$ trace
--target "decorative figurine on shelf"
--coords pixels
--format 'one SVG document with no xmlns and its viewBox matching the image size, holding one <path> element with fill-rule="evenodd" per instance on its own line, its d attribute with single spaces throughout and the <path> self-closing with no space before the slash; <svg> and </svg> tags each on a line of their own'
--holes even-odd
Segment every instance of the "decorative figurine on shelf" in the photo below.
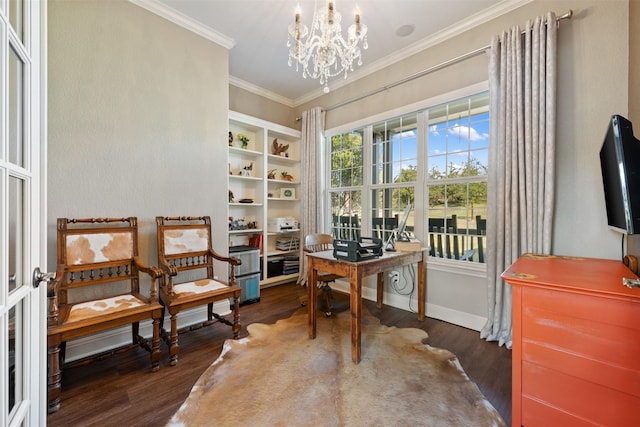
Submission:
<svg viewBox="0 0 640 427">
<path fill-rule="evenodd" d="M 287 172 L 288 171 L 284 171 L 280 173 L 283 180 L 287 181 L 292 182 L 294 181 L 294 177 Z"/>
<path fill-rule="evenodd" d="M 235 200 L 233 192 L 230 190 L 228 190 L 228 199 L 229 203 L 234 203 Z"/>
<path fill-rule="evenodd" d="M 229 146 L 233 146 L 233 142 L 234 138 L 232 133 L 233 132 L 229 131 L 228 140 L 228 144 Z"/>
<path fill-rule="evenodd" d="M 276 179 L 276 173 L 277 169 L 271 169 L 273 170 L 269 170 L 267 176 L 268 179 L 272 180 Z"/>
<path fill-rule="evenodd" d="M 288 157 L 287 151 L 289 147 L 288 143 L 287 145 L 279 144 L 277 138 L 275 138 L 273 142 L 273 154 L 277 156 L 283 156 Z"/>
<path fill-rule="evenodd" d="M 244 230 L 248 229 L 248 225 L 246 220 L 244 219 L 239 219 L 235 220 L 234 221 L 232 217 L 230 217 L 229 228 L 231 230 Z"/>
<path fill-rule="evenodd" d="M 241 148 L 246 149 L 247 149 L 250 139 L 245 135 L 241 133 L 240 132 L 237 136 L 238 138 L 241 142 Z"/>
<path fill-rule="evenodd" d="M 239 175 L 242 176 L 247 177 L 251 177 L 252 175 L 253 165 L 253 161 L 250 165 L 246 166 L 245 166 L 239 171 Z"/>
</svg>

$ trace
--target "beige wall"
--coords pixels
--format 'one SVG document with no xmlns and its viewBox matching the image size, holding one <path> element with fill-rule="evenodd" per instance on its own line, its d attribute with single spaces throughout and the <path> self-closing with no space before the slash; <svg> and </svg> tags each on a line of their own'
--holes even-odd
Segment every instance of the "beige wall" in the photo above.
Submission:
<svg viewBox="0 0 640 427">
<path fill-rule="evenodd" d="M 49 270 L 55 266 L 56 246 L 55 222 L 57 217 L 110 217 L 137 216 L 139 221 L 141 256 L 147 263 L 156 264 L 155 215 L 211 215 L 214 219 L 215 249 L 227 252 L 227 223 L 218 219 L 226 217 L 227 183 L 226 160 L 228 109 L 228 50 L 173 24 L 127 1 L 57 1 L 49 1 L 48 30 L 48 234 Z"/>
<path fill-rule="evenodd" d="M 270 122 L 279 124 L 286 127 L 300 130 L 300 123 L 295 120 L 295 113 L 293 108 L 233 85 L 229 85 L 229 110 L 238 112 Z"/>
<path fill-rule="evenodd" d="M 636 127 L 635 134 L 640 140 L 640 0 L 631 0 L 629 11 L 629 118 L 632 122 L 637 123 Z"/>
</svg>

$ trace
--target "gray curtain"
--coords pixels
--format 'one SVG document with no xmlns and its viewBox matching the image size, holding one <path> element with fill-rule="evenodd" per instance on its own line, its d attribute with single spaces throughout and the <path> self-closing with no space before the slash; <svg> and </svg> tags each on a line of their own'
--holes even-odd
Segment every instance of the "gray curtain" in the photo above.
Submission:
<svg viewBox="0 0 640 427">
<path fill-rule="evenodd" d="M 556 62 L 557 28 L 555 15 L 549 11 L 545 20 L 539 16 L 533 23 L 527 22 L 524 34 L 518 26 L 493 38 L 491 45 L 489 71 L 491 120 L 490 169 L 488 181 L 487 264 L 489 314 L 487 323 L 481 331 L 481 337 L 512 348 L 512 312 L 511 289 L 500 278 L 501 273 L 524 253 L 550 254 L 551 248 L 554 196 L 556 105 Z"/>
<path fill-rule="evenodd" d="M 322 175 L 321 170 L 323 155 L 321 151 L 325 120 L 325 112 L 318 106 L 302 113 L 302 128 L 301 132 L 302 154 L 300 194 L 301 202 L 300 234 L 302 241 L 300 253 L 300 274 L 297 283 L 306 284 L 306 263 L 302 249 L 306 234 L 322 232 L 318 229 L 322 225 L 321 217 L 323 210 L 320 203 L 322 197 L 319 191 L 319 181 Z"/>
</svg>

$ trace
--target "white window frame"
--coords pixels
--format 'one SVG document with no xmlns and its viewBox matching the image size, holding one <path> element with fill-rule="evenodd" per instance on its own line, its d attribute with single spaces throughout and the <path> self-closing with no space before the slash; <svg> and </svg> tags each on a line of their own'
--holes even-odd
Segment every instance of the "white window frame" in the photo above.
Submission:
<svg viewBox="0 0 640 427">
<path fill-rule="evenodd" d="M 322 190 L 326 208 L 326 214 L 322 216 L 326 222 L 321 225 L 327 234 L 331 232 L 331 191 L 338 191 L 357 190 L 362 191 L 362 223 L 361 233 L 365 236 L 370 235 L 371 231 L 370 206 L 370 194 L 372 189 L 380 187 L 371 184 L 372 149 L 371 138 L 373 124 L 409 114 L 413 112 L 418 112 L 418 129 L 426 129 L 427 112 L 428 108 L 462 98 L 468 97 L 488 90 L 488 80 L 411 104 L 325 130 L 325 138 L 323 142 L 323 150 L 325 157 L 326 172 Z M 331 147 L 330 142 L 332 137 L 344 133 L 350 132 L 357 129 L 364 129 L 363 148 L 363 186 L 335 189 L 331 189 Z M 426 133 L 418 131 L 418 174 L 415 184 L 415 231 L 416 237 L 423 241 L 428 238 L 425 222 L 426 216 L 425 211 L 428 207 L 428 200 L 425 200 L 425 189 L 427 185 L 426 160 Z M 486 263 L 470 262 L 441 258 L 429 257 L 428 268 L 447 272 L 460 273 L 476 277 L 486 277 Z"/>
</svg>

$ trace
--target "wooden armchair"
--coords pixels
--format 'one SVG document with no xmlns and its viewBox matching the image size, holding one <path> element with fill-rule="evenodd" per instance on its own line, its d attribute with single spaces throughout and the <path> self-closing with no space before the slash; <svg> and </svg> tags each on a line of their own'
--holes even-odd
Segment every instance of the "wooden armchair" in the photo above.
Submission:
<svg viewBox="0 0 640 427">
<path fill-rule="evenodd" d="M 158 300 L 156 280 L 162 276 L 160 268 L 145 266 L 138 257 L 137 218 L 131 217 L 118 219 L 107 218 L 87 219 L 71 219 L 61 218 L 57 220 L 57 264 L 56 279 L 48 285 L 48 413 L 55 412 L 60 408 L 61 380 L 67 340 L 130 324 L 132 328 L 132 344 L 126 347 L 141 346 L 150 352 L 152 372 L 158 370 L 161 357 L 159 331 L 162 308 Z M 151 318 L 153 330 L 151 344 L 139 334 L 139 321 Z M 140 292 L 140 272 L 148 275 L 149 289 L 148 296 Z"/>
<path fill-rule="evenodd" d="M 180 311 L 207 304 L 207 320 L 203 325 L 216 324 L 216 320 L 232 327 L 234 340 L 238 338 L 241 327 L 239 323 L 239 300 L 242 288 L 235 285 L 235 266 L 241 264 L 239 259 L 220 255 L 212 249 L 211 230 L 211 221 L 209 216 L 201 217 L 156 217 L 158 246 L 158 258 L 160 266 L 166 274 L 161 281 L 160 298 L 163 305 L 169 311 L 171 322 L 171 332 L 170 337 L 162 326 L 160 335 L 170 348 L 170 365 L 177 364 L 179 348 L 178 343 L 177 316 Z M 213 312 L 214 302 L 233 298 L 233 320 L 229 321 L 223 316 Z M 229 282 L 224 282 L 215 279 L 213 260 L 229 263 Z"/>
</svg>

